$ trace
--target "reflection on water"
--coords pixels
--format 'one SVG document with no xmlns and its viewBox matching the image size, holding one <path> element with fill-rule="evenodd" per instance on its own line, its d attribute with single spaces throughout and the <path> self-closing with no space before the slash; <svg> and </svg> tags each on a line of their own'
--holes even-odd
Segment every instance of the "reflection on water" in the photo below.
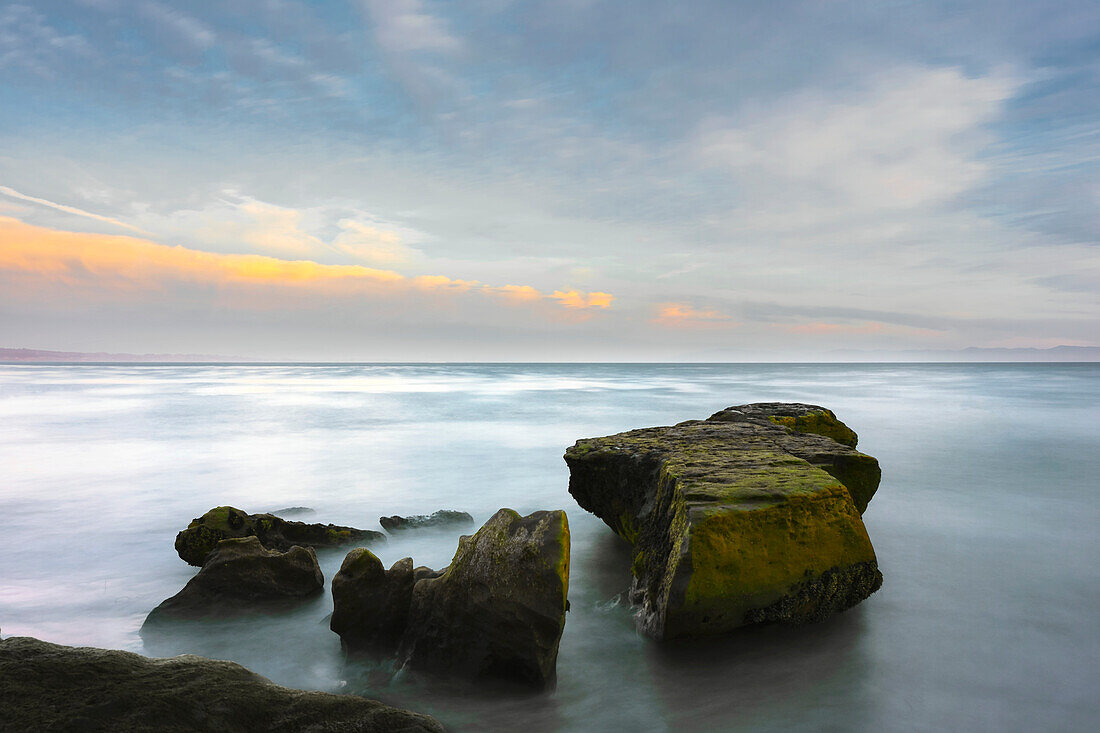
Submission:
<svg viewBox="0 0 1100 733">
<path fill-rule="evenodd" d="M 0 621 L 3 633 L 168 655 L 186 652 L 235 660 L 285 685 L 363 694 L 434 714 L 453 730 L 972 730 L 1089 729 L 1100 711 L 1094 695 L 1100 601 L 1098 510 L 1100 368 L 1095 365 L 336 365 L 50 366 L 0 365 Z M 722 639 L 659 644 L 637 637 L 623 594 L 629 584 L 630 549 L 569 498 L 562 451 L 577 438 L 702 417 L 730 404 L 775 399 L 825 403 L 861 434 L 860 448 L 881 459 L 885 481 L 865 518 L 885 576 L 884 588 L 861 606 L 820 625 L 746 629 Z M 316 511 L 301 519 L 377 528 L 377 517 L 453 508 L 471 512 L 480 524 L 503 505 L 521 511 L 566 508 L 572 530 L 571 607 L 560 649 L 556 691 L 523 695 L 394 670 L 387 660 L 346 659 L 327 623 L 332 601 L 327 593 L 286 612 L 251 619 L 165 624 L 138 634 L 146 613 L 194 575 L 171 548 L 175 532 L 212 506 L 229 503 L 254 512 L 304 505 Z M 407 555 L 420 565 L 444 567 L 455 550 L 459 531 L 403 532 L 375 549 L 386 565 Z M 319 552 L 322 571 L 331 580 L 345 552 Z"/>
</svg>

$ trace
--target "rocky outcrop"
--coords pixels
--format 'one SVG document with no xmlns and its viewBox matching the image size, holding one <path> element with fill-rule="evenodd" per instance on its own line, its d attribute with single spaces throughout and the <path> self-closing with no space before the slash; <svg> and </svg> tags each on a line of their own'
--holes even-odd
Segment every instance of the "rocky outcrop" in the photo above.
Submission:
<svg viewBox="0 0 1100 733">
<path fill-rule="evenodd" d="M 386 539 L 382 532 L 328 524 L 312 524 L 287 520 L 272 514 L 250 515 L 234 507 L 223 506 L 212 509 L 202 516 L 193 520 L 186 529 L 177 534 L 175 547 L 180 557 L 191 565 L 202 566 L 207 556 L 222 539 L 256 536 L 267 549 L 286 551 L 295 545 L 314 548 L 336 547 L 352 543 L 369 543 Z"/>
<path fill-rule="evenodd" d="M 539 689 L 554 684 L 557 653 L 568 607 L 569 549 L 569 527 L 564 511 L 540 511 L 524 517 L 509 509 L 501 509 L 473 535 L 462 537 L 452 563 L 439 577 L 419 580 L 413 588 L 409 621 L 398 655 L 408 667 L 473 677 L 492 677 Z"/>
<path fill-rule="evenodd" d="M 640 630 L 656 638 L 716 634 L 747 624 L 774 621 L 798 623 L 817 621 L 860 602 L 881 586 L 881 572 L 860 515 L 877 488 L 880 473 L 876 460 L 855 450 L 856 436 L 827 409 L 812 405 L 767 403 L 727 408 L 706 421 L 691 421 L 668 427 L 648 428 L 606 437 L 580 440 L 564 454 L 571 473 L 569 490 L 581 506 L 595 514 L 634 546 L 632 597 L 641 607 L 637 617 Z"/>
<path fill-rule="evenodd" d="M 380 525 L 389 532 L 412 529 L 454 527 L 474 524 L 474 519 L 469 513 L 452 510 L 439 510 L 430 515 L 413 515 L 405 517 L 398 516 L 382 517 L 379 520 Z"/>
<path fill-rule="evenodd" d="M 528 687 L 542 688 L 554 683 L 558 645 L 568 609 L 569 529 L 564 511 L 540 511 L 524 517 L 509 509 L 501 509 L 472 536 L 463 536 L 450 566 L 440 572 L 414 566 L 407 557 L 385 571 L 380 560 L 364 548 L 351 551 L 333 581 L 334 612 L 330 623 L 349 649 L 391 653 L 396 649 L 399 664 L 419 669 L 471 678 L 496 678 Z"/>
<path fill-rule="evenodd" d="M 833 412 L 823 407 L 798 403 L 756 403 L 724 409 L 708 418 L 707 422 L 748 422 L 758 424 L 762 421 L 786 427 L 789 431 L 772 437 L 783 450 L 829 473 L 847 488 L 858 511 L 863 514 L 880 483 L 881 471 L 877 460 L 856 450 L 857 434 L 836 418 Z"/>
<path fill-rule="evenodd" d="M 366 548 L 357 548 L 348 554 L 332 583 L 334 608 L 329 627 L 340 635 L 349 649 L 388 653 L 395 651 L 406 629 L 414 584 L 422 578 L 438 577 L 442 572 L 423 567 L 414 568 L 412 558 L 399 559 L 387 572 L 380 560 Z"/>
<path fill-rule="evenodd" d="M 208 556 L 200 571 L 174 596 L 164 601 L 149 614 L 145 623 L 172 618 L 191 618 L 229 615 L 267 604 L 300 600 L 322 592 L 324 579 L 313 549 L 294 546 L 284 553 L 264 548 L 255 536 L 241 538 L 222 540 Z"/>
<path fill-rule="evenodd" d="M 435 719 L 355 696 L 303 691 L 280 687 L 234 663 L 187 655 L 164 659 L 152 659 L 128 652 L 60 646 L 25 637 L 14 637 L 0 641 L 0 729 L 16 731 L 206 731 L 222 733 L 261 731 L 290 732 L 357 731 L 361 733 L 401 731 L 408 733 L 442 732 L 443 728 Z"/>
</svg>

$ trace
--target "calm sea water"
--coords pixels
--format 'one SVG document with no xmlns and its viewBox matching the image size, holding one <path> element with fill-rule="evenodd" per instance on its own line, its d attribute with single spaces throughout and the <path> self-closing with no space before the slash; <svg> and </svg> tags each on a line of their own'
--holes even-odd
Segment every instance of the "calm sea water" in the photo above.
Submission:
<svg viewBox="0 0 1100 733">
<path fill-rule="evenodd" d="M 1096 730 L 1100 712 L 1100 365 L 1095 364 L 893 365 L 155 365 L 0 365 L 0 626 L 4 636 L 29 635 L 60 643 L 122 648 L 157 656 L 193 653 L 238 661 L 284 685 L 362 694 L 435 715 L 452 730 L 600 731 L 879 730 Z M 629 551 L 603 524 L 573 504 L 561 453 L 578 438 L 703 417 L 731 404 L 778 400 L 828 405 L 860 435 L 860 448 L 881 460 L 884 481 L 865 518 L 886 581 L 881 591 L 855 609 L 813 627 L 748 629 L 719 640 L 659 644 L 637 636 L 621 594 L 629 585 Z M 178 627 L 144 640 L 137 631 L 149 610 L 182 587 L 194 571 L 173 552 L 173 536 L 193 517 L 220 503 L 255 512 L 302 505 L 316 510 L 308 519 L 376 529 L 378 516 L 462 508 L 482 522 L 503 505 L 520 511 L 565 508 L 572 528 L 571 607 L 560 648 L 557 690 L 544 695 L 505 695 L 358 662 L 347 663 L 326 621 L 332 602 L 327 594 L 284 616 Z M 456 549 L 457 532 L 407 535 L 375 549 L 387 565 L 408 554 L 419 564 L 443 567 Z M 319 555 L 330 580 L 345 553 L 341 549 Z"/>
</svg>

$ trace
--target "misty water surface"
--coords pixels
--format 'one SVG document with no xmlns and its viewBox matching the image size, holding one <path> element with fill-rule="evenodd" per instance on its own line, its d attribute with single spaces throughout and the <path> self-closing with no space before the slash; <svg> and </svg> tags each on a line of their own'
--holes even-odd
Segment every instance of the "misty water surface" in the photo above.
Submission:
<svg viewBox="0 0 1100 733">
<path fill-rule="evenodd" d="M 54 642 L 120 648 L 158 656 L 191 653 L 236 660 L 283 685 L 364 694 L 435 715 L 452 730 L 1085 730 L 1097 723 L 1100 616 L 1098 489 L 1100 485 L 1100 366 L 1087 364 L 925 365 L 190 365 L 0 365 L 0 626 L 4 636 L 30 635 Z M 621 594 L 629 585 L 629 549 L 599 521 L 579 509 L 568 494 L 563 450 L 578 438 L 703 417 L 731 404 L 775 400 L 804 401 L 828 406 L 860 434 L 860 448 L 881 460 L 884 482 L 864 517 L 885 577 L 884 588 L 858 607 L 818 626 L 750 628 L 718 640 L 659 644 L 637 636 Z M 190 519 L 221 503 L 254 512 L 304 505 L 316 511 L 304 519 L 376 528 L 378 516 L 452 508 L 470 511 L 480 523 L 503 505 L 520 511 L 565 508 L 572 528 L 571 607 L 560 648 L 557 690 L 543 695 L 506 694 L 345 659 L 327 624 L 329 593 L 287 614 L 222 623 L 186 624 L 144 639 L 137 633 L 146 614 L 195 573 L 173 552 L 173 538 Z M 410 554 L 418 565 L 445 566 L 454 552 L 458 532 L 404 535 L 374 549 L 387 565 Z M 346 550 L 320 552 L 321 567 L 330 580 Z"/>
</svg>

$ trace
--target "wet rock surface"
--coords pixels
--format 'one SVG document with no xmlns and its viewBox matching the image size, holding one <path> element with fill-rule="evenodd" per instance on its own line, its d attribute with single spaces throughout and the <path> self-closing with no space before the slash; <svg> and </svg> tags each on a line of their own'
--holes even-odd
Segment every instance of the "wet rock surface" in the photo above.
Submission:
<svg viewBox="0 0 1100 733">
<path fill-rule="evenodd" d="M 201 517 L 195 519 L 176 536 L 175 547 L 180 557 L 191 565 L 202 566 L 207 556 L 222 539 L 256 536 L 264 547 L 274 550 L 285 551 L 296 545 L 314 548 L 336 547 L 353 543 L 365 544 L 385 540 L 385 535 L 380 532 L 336 525 L 292 521 L 270 514 L 250 515 L 234 507 L 223 506 L 212 509 Z"/>
<path fill-rule="evenodd" d="M 208 556 L 204 565 L 179 593 L 161 603 L 147 618 L 146 623 L 175 618 L 197 618 L 207 616 L 227 616 L 276 604 L 297 601 L 319 594 L 323 588 L 323 576 L 313 549 L 294 546 L 284 553 L 264 548 L 256 536 L 222 540 Z"/>
<path fill-rule="evenodd" d="M 279 686 L 237 664 L 188 655 L 156 660 L 128 652 L 61 646 L 22 636 L 0 640 L 0 729 L 15 731 L 204 731 L 223 733 L 270 731 L 280 733 L 346 731 L 362 733 L 386 732 L 437 733 L 445 730 L 435 719 L 360 697 L 290 689 Z"/>
<path fill-rule="evenodd" d="M 554 683 L 558 648 L 568 606 L 569 530 L 564 511 L 540 511 L 524 517 L 509 509 L 501 509 L 472 536 L 463 536 L 451 564 L 441 571 L 414 567 L 410 557 L 397 562 L 386 572 L 378 558 L 364 548 L 351 551 L 333 582 L 334 612 L 330 623 L 349 649 L 397 654 L 398 664 L 432 672 L 476 679 L 491 678 L 529 688 L 544 688 Z"/>
<path fill-rule="evenodd" d="M 413 589 L 408 626 L 398 656 L 409 667 L 437 672 L 498 679 L 536 688 L 551 686 L 555 680 L 557 652 L 568 606 L 569 548 L 569 527 L 564 511 L 538 511 L 524 517 L 509 509 L 501 509 L 472 536 L 463 537 L 450 566 L 438 577 L 419 580 Z"/>
<path fill-rule="evenodd" d="M 366 650 L 383 653 L 395 651 L 406 628 L 415 577 L 412 558 L 398 560 L 387 572 L 380 560 L 366 548 L 357 548 L 349 553 L 332 582 L 334 608 L 329 627 L 340 635 L 349 649 Z"/>
<path fill-rule="evenodd" d="M 813 404 L 762 403 L 728 408 L 707 419 L 577 441 L 564 455 L 570 470 L 570 492 L 582 507 L 595 514 L 634 546 L 632 598 L 641 608 L 637 618 L 640 630 L 656 638 L 717 634 L 752 622 L 814 622 L 856 604 L 881 586 L 881 574 L 860 513 L 877 489 L 880 473 L 876 460 L 855 450 L 856 435 L 830 411 Z"/>
<path fill-rule="evenodd" d="M 405 517 L 398 516 L 380 517 L 379 523 L 386 531 L 391 532 L 414 529 L 456 527 L 474 524 L 474 519 L 469 513 L 452 510 L 440 510 L 428 515 L 413 515 Z"/>
</svg>

